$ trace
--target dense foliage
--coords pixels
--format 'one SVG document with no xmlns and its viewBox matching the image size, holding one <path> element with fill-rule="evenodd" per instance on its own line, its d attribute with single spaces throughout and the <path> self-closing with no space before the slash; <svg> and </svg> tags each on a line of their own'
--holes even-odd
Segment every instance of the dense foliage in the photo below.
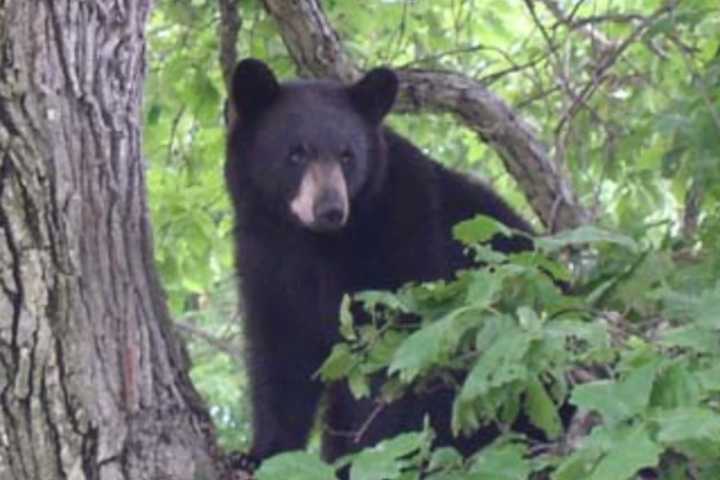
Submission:
<svg viewBox="0 0 720 480">
<path fill-rule="evenodd" d="M 632 478 L 640 468 L 656 467 L 662 479 L 720 479 L 720 105 L 720 9 L 715 0 L 680 2 L 619 0 L 492 2 L 467 0 L 346 2 L 324 1 L 325 10 L 358 64 L 457 70 L 486 84 L 536 126 L 556 162 L 569 172 L 583 204 L 591 208 L 597 225 L 538 239 L 536 252 L 505 257 L 482 247 L 482 241 L 501 227 L 482 218 L 457 226 L 455 233 L 485 265 L 459 274 L 455 281 L 409 286 L 397 292 L 369 292 L 356 296 L 375 315 L 373 325 L 355 326 L 347 308 L 338 316 L 346 342 L 337 346 L 320 373 L 327 380 L 347 377 L 357 395 L 368 395 L 367 375 L 387 367 L 389 375 L 377 407 L 407 389 L 424 389 L 453 377 L 448 371 L 466 370 L 453 408 L 453 424 L 459 434 L 490 418 L 507 426 L 522 406 L 552 440 L 546 444 L 528 443 L 510 433 L 466 462 L 450 449 L 430 450 L 431 431 L 410 432 L 355 457 L 351 479 L 413 479 L 423 470 L 434 479 L 523 479 L 544 472 L 556 480 Z M 218 10 L 214 0 L 177 1 L 158 1 L 150 27 L 150 74 L 146 94 L 145 137 L 157 261 L 181 332 L 188 333 L 194 361 L 194 380 L 207 397 L 226 448 L 243 448 L 248 436 L 233 273 L 230 210 L 223 186 L 223 86 L 218 60 Z M 524 197 L 493 151 L 450 115 L 393 116 L 391 124 L 444 163 L 485 177 L 530 219 Z M 282 76 L 294 76 L 295 67 L 260 2 L 242 1 L 239 54 L 263 58 Z M 332 479 L 332 470 L 312 454 L 293 453 L 265 463 L 258 478 Z M 570 435 L 561 435 L 556 407 L 565 397 L 581 411 Z M 421 320 L 412 328 L 394 321 L 398 313 L 416 313 Z M 563 294 L 549 276 L 571 282 L 573 294 Z"/>
</svg>

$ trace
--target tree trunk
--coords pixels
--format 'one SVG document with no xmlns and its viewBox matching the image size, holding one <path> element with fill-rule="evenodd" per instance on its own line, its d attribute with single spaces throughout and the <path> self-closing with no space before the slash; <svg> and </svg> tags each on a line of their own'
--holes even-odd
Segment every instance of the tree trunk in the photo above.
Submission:
<svg viewBox="0 0 720 480">
<path fill-rule="evenodd" d="M 188 360 L 174 333 L 154 266 L 141 151 L 141 109 L 145 62 L 144 30 L 151 0 L 108 1 L 104 0 L 0 0 L 0 273 L 0 476 L 3 480 L 108 479 L 218 479 L 213 463 L 218 458 L 209 417 L 187 374 Z"/>
</svg>

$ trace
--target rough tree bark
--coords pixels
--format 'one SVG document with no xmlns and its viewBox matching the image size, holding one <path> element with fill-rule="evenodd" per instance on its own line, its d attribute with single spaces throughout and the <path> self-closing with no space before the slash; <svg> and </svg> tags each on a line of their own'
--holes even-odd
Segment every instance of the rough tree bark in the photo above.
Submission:
<svg viewBox="0 0 720 480">
<path fill-rule="evenodd" d="M 117 480 L 219 478 L 213 466 L 217 454 L 208 415 L 187 376 L 188 358 L 173 331 L 154 267 L 141 150 L 141 101 L 145 67 L 144 31 L 151 0 L 46 0 L 0 0 L 0 278 L 0 477 L 4 480 L 108 479 Z"/>
<path fill-rule="evenodd" d="M 406 69 L 398 70 L 401 81 L 400 97 L 395 107 L 395 111 L 414 112 L 419 110 L 438 111 L 454 113 L 470 128 L 497 151 L 509 172 L 519 184 L 533 209 L 548 230 L 555 231 L 574 227 L 590 221 L 590 214 L 578 200 L 569 176 L 548 154 L 546 146 L 539 140 L 530 125 L 517 116 L 508 105 L 481 84 L 459 73 Z M 308 75 L 332 77 L 348 82 L 357 79 L 361 73 L 344 49 L 337 33 L 327 19 L 319 0 L 263 0 L 266 9 L 276 21 L 288 51 L 302 71 Z"/>
</svg>

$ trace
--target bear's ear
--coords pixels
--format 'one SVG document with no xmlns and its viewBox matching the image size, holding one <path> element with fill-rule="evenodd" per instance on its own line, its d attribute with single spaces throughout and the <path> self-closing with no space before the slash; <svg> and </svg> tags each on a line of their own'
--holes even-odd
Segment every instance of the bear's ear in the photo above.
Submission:
<svg viewBox="0 0 720 480">
<path fill-rule="evenodd" d="M 238 63 L 233 74 L 231 89 L 231 106 L 234 110 L 233 114 L 242 121 L 251 119 L 268 107 L 277 96 L 280 90 L 280 86 L 272 70 L 263 62 L 259 60 L 248 58 Z"/>
<path fill-rule="evenodd" d="M 356 109 L 361 112 L 365 118 L 374 123 L 379 124 L 392 107 L 398 91 L 398 86 L 399 82 L 396 73 L 389 69 L 383 67 L 374 69 L 369 72 L 355 84 L 349 87 L 349 95 Z"/>
</svg>

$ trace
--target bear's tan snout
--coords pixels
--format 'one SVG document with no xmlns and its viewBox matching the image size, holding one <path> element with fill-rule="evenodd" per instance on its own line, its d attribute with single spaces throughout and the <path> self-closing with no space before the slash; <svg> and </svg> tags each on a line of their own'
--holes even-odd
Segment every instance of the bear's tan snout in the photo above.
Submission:
<svg viewBox="0 0 720 480">
<path fill-rule="evenodd" d="M 337 231 L 346 225 L 349 214 L 349 202 L 347 186 L 342 168 L 337 161 L 314 161 L 308 164 L 303 174 L 297 193 L 290 203 L 290 209 L 303 226 L 319 232 L 328 232 Z"/>
</svg>

